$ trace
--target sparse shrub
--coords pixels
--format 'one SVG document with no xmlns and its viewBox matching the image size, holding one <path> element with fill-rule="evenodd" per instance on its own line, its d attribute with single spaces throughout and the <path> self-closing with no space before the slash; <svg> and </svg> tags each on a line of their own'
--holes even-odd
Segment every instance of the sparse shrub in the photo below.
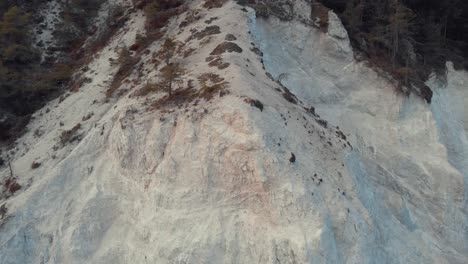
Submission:
<svg viewBox="0 0 468 264">
<path fill-rule="evenodd" d="M 62 85 L 66 83 L 70 80 L 73 73 L 73 67 L 67 64 L 59 63 L 61 64 L 56 64 L 53 71 L 52 71 L 48 77 L 53 84 L 56 85 Z"/>
<path fill-rule="evenodd" d="M 264 106 L 262 102 L 258 100 L 249 98 L 244 101 L 248 103 L 252 106 L 257 108 L 261 111 L 263 112 L 264 108 Z"/>
<path fill-rule="evenodd" d="M 184 1 L 180 0 L 147 0 L 140 4 L 139 7 L 143 8 L 147 19 L 146 23 L 147 31 L 150 31 L 164 27 L 172 16 L 178 15 L 188 10 L 184 5 L 183 7 Z"/>
<path fill-rule="evenodd" d="M 289 160 L 291 163 L 295 163 L 296 161 L 296 157 L 294 153 L 291 153 L 291 156 Z"/>
<path fill-rule="evenodd" d="M 5 219 L 7 214 L 8 210 L 6 206 L 6 204 L 2 204 L 4 205 L 0 206 L 0 220 L 1 220 Z M 0 227 L 2 223 L 0 221 Z"/>
<path fill-rule="evenodd" d="M 186 58 L 192 55 L 196 50 L 195 48 L 190 48 L 192 47 L 189 48 L 184 50 L 183 53 L 183 57 Z"/>
<path fill-rule="evenodd" d="M 33 86 L 35 91 L 50 91 L 57 90 L 63 87 L 68 84 L 72 77 L 73 71 L 73 66 L 66 64 L 60 63 L 54 65 L 50 71 L 43 72 L 32 77 L 35 78 Z"/>
<path fill-rule="evenodd" d="M 232 53 L 230 52 L 242 53 L 243 50 L 235 43 L 231 42 L 224 42 L 220 44 L 209 54 L 212 55 L 219 55 L 224 53 L 227 52 Z"/>
<path fill-rule="evenodd" d="M 169 64 L 171 59 L 174 56 L 177 45 L 173 38 L 166 38 L 162 46 L 162 50 L 164 58 L 166 62 L 166 64 Z"/>
<path fill-rule="evenodd" d="M 203 73 L 198 79 L 202 88 L 200 96 L 208 100 L 212 99 L 215 93 L 222 90 L 227 87 L 227 82 L 224 81 L 224 78 L 220 77 L 218 74 L 212 73 Z"/>
<path fill-rule="evenodd" d="M 196 32 L 189 37 L 188 41 L 189 41 L 195 38 L 199 40 L 211 35 L 221 34 L 220 27 L 216 25 L 212 25 L 214 26 L 209 26 L 202 30 L 203 31 Z"/>
<path fill-rule="evenodd" d="M 136 93 L 134 94 L 137 96 L 145 96 L 151 93 L 161 90 L 161 88 L 158 83 L 148 82 Z"/>
<path fill-rule="evenodd" d="M 22 188 L 22 186 L 18 183 L 17 182 L 17 178 L 12 175 L 6 179 L 4 183 L 4 192 L 8 192 L 11 194 L 13 194 Z"/>
<path fill-rule="evenodd" d="M 141 50 L 149 45 L 150 41 L 150 39 L 145 35 L 143 35 L 139 33 L 138 32 L 135 38 L 135 42 L 134 44 L 130 46 L 129 50 L 134 51 L 136 51 Z"/>
<path fill-rule="evenodd" d="M 38 130 L 37 128 L 34 132 L 34 136 L 37 138 L 41 137 L 43 135 L 44 131 L 38 128 Z"/>
<path fill-rule="evenodd" d="M 78 123 L 72 129 L 64 131 L 62 133 L 60 136 L 60 144 L 61 142 L 62 146 L 68 144 L 66 143 L 71 143 L 75 141 L 77 141 L 81 139 L 81 137 L 82 136 L 78 135 L 78 131 L 81 129 L 81 125 L 82 124 Z"/>
<path fill-rule="evenodd" d="M 71 83 L 70 86 L 70 90 L 71 92 L 75 92 L 79 91 L 80 88 L 86 83 L 91 83 L 92 81 L 92 79 L 87 77 L 80 77 L 78 78 L 74 78 Z"/>
<path fill-rule="evenodd" d="M 228 68 L 230 65 L 230 63 L 224 62 L 220 56 L 210 56 L 205 60 L 210 63 L 207 64 L 211 67 L 216 67 L 220 70 L 222 70 Z"/>
<path fill-rule="evenodd" d="M 140 59 L 138 58 L 133 57 L 127 47 L 125 47 L 120 50 L 118 60 L 117 58 L 117 63 L 119 63 L 119 69 L 113 79 L 111 84 L 109 88 L 106 92 L 106 96 L 109 97 L 113 95 L 116 90 L 120 87 L 124 79 L 128 77 L 130 75 L 134 68 L 135 64 L 137 64 Z"/>
<path fill-rule="evenodd" d="M 161 71 L 161 80 L 159 84 L 162 89 L 166 91 L 171 95 L 174 88 L 174 85 L 179 85 L 184 82 L 183 81 L 181 77 L 185 74 L 185 70 L 181 65 L 180 63 L 170 63 L 165 66 L 161 68 L 160 73 Z"/>
<path fill-rule="evenodd" d="M 176 90 L 172 93 L 158 100 L 152 104 L 152 108 L 155 109 L 162 109 L 176 106 L 177 107 L 182 108 L 183 106 L 188 104 L 197 98 L 198 94 L 197 94 L 196 90 L 190 88 L 186 88 L 184 89 L 180 89 Z"/>
<path fill-rule="evenodd" d="M 31 165 L 31 169 L 36 169 L 40 167 L 41 166 L 41 162 L 37 161 L 36 159 L 35 161 L 33 161 Z"/>
<path fill-rule="evenodd" d="M 151 20 L 156 19 L 156 18 L 161 10 L 160 5 L 158 1 L 152 1 L 144 7 L 144 12 L 147 18 L 147 19 Z M 151 21 L 150 22 L 151 24 Z"/>
<path fill-rule="evenodd" d="M 106 18 L 105 25 L 105 30 L 99 31 L 97 36 L 96 36 L 90 40 L 89 44 L 85 45 L 86 38 L 77 39 L 73 40 L 76 42 L 71 50 L 72 58 L 78 61 L 82 64 L 84 64 L 92 59 L 92 56 L 104 48 L 109 42 L 119 29 L 121 29 L 128 17 L 125 12 L 125 8 L 120 5 L 114 5 L 110 7 L 108 16 Z"/>
<path fill-rule="evenodd" d="M 212 73 L 205 73 L 198 78 L 201 88 L 199 91 L 193 89 L 193 84 L 192 80 L 188 80 L 188 88 L 182 89 L 178 89 L 169 94 L 153 103 L 152 106 L 153 109 L 161 109 L 168 108 L 176 106 L 179 108 L 186 106 L 194 101 L 196 105 L 201 97 L 207 101 L 211 100 L 218 92 L 222 96 L 228 93 L 224 91 L 228 84 L 223 78 L 216 74 Z"/>
<path fill-rule="evenodd" d="M 179 26 L 179 28 L 183 28 L 192 23 L 200 19 L 201 18 L 200 11 L 197 9 L 189 11 L 188 11 L 185 19 Z"/>
<path fill-rule="evenodd" d="M 228 34 L 225 36 L 225 40 L 228 41 L 235 41 L 238 39 L 232 34 Z"/>
<path fill-rule="evenodd" d="M 283 88 L 283 92 L 282 94 L 285 99 L 290 102 L 294 104 L 297 104 L 298 103 L 298 99 L 297 98 L 292 92 L 291 94 L 291 91 L 285 87 L 281 87 Z"/>
<path fill-rule="evenodd" d="M 82 120 L 83 122 L 88 120 L 92 118 L 93 115 L 94 117 L 94 113 L 92 112 L 91 112 L 86 115 L 82 117 Z"/>
<path fill-rule="evenodd" d="M 203 7 L 208 9 L 219 8 L 223 6 L 227 1 L 228 0 L 205 0 Z"/>
</svg>

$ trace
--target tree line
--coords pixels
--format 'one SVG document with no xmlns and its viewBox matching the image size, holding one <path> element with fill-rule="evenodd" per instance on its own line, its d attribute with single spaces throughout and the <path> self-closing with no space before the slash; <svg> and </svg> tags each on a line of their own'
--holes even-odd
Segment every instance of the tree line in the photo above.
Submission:
<svg viewBox="0 0 468 264">
<path fill-rule="evenodd" d="M 41 53 L 46 52 L 34 43 L 33 32 L 33 25 L 37 25 L 42 23 L 46 14 L 40 14 L 36 11 L 49 0 L 31 0 L 27 1 L 17 0 L 0 0 L 0 141 L 10 138 L 18 129 L 18 124 L 25 124 L 21 120 L 26 120 L 31 113 L 40 107 L 66 85 L 70 79 L 73 72 L 73 60 L 67 55 L 72 48 L 80 39 L 84 39 L 89 32 L 91 18 L 96 15 L 100 5 L 105 0 L 68 0 L 64 2 L 64 10 L 59 14 L 62 23 L 53 34 L 60 46 L 53 48 L 61 50 L 64 55 L 57 58 L 50 57 L 45 60 L 41 60 Z"/>
<path fill-rule="evenodd" d="M 445 71 L 445 65 L 447 61 L 452 61 L 459 68 L 468 68 L 468 1 L 460 0 L 350 0 L 320 0 L 325 5 L 333 9 L 341 18 L 350 36 L 353 46 L 371 62 L 392 74 L 400 83 L 404 92 L 420 91 L 419 87 L 423 87 L 430 73 L 434 72 L 443 78 Z"/>
</svg>

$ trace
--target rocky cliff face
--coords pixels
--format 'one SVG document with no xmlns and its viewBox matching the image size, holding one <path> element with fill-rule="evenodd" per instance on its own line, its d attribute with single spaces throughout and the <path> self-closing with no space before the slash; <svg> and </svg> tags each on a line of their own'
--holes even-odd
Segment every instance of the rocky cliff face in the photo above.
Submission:
<svg viewBox="0 0 468 264">
<path fill-rule="evenodd" d="M 93 57 L 83 74 L 87 80 L 75 92 L 51 102 L 35 115 L 28 132 L 18 142 L 16 150 L 11 152 L 12 178 L 8 166 L 0 167 L 0 177 L 9 184 L 3 187 L 0 227 L 0 263 L 466 263 L 468 259 L 467 206 L 468 148 L 467 73 L 455 71 L 450 64 L 447 85 L 431 80 L 427 83 L 434 91 L 433 103 L 429 105 L 419 98 L 402 96 L 394 92 L 393 84 L 365 64 L 354 60 L 347 35 L 338 18 L 330 11 L 326 31 L 314 25 L 309 2 L 293 0 L 291 18 L 284 20 L 274 15 L 258 19 L 253 10 L 230 0 L 208 9 L 205 1 L 192 1 L 187 11 L 172 19 L 166 27 L 165 37 L 173 37 L 178 51 L 172 60 L 183 65 L 185 70 L 171 96 L 161 90 L 149 89 L 147 84 L 158 83 L 164 62 L 160 62 L 164 37 L 131 54 L 135 61 L 133 70 L 110 97 L 106 95 L 120 69 L 115 64 L 121 46 L 131 47 L 145 31 L 145 15 L 134 9 L 125 24 L 104 48 Z M 13 192 L 8 189 L 13 181 L 22 188 Z M 132 2 L 123 2 L 130 10 Z"/>
</svg>

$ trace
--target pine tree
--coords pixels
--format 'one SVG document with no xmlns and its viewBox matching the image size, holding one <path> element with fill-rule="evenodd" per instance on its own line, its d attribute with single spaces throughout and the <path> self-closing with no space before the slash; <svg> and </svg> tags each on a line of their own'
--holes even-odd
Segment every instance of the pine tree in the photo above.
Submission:
<svg viewBox="0 0 468 264">
<path fill-rule="evenodd" d="M 169 95 L 172 95 L 173 89 L 175 84 L 181 84 L 183 81 L 181 77 L 185 72 L 184 68 L 178 63 L 169 63 L 160 70 L 161 74 L 161 79 L 162 79 L 160 83 L 165 91 L 167 91 Z"/>
<path fill-rule="evenodd" d="M 344 17 L 348 27 L 348 30 L 352 31 L 351 34 L 353 35 L 360 32 L 362 29 L 364 20 L 364 14 L 366 6 L 366 4 L 364 0 L 351 0 L 346 3 L 346 8 L 343 14 Z"/>
<path fill-rule="evenodd" d="M 177 44 L 172 38 L 166 38 L 162 46 L 162 48 L 165 53 L 164 55 L 166 64 L 169 64 L 175 53 L 176 48 Z"/>
<path fill-rule="evenodd" d="M 0 34 L 1 56 L 4 63 L 15 62 L 26 63 L 31 57 L 31 52 L 29 52 L 31 43 L 28 32 L 30 32 L 29 21 L 30 15 L 24 12 L 16 6 L 12 6 L 3 16 L 3 18 L 0 24 Z"/>
<path fill-rule="evenodd" d="M 462 14 L 462 9 L 458 9 L 457 6 L 460 2 L 460 0 L 444 0 L 442 6 L 443 4 L 442 21 L 442 32 L 441 32 L 443 40 L 443 44 L 446 45 L 447 41 L 447 38 L 448 26 L 451 21 L 456 19 L 460 17 Z"/>
<path fill-rule="evenodd" d="M 413 20 L 415 16 L 412 10 L 408 8 L 398 0 L 393 0 L 392 7 L 393 12 L 389 19 L 390 27 L 392 31 L 391 41 L 392 45 L 392 69 L 395 70 L 397 66 L 397 57 L 400 52 L 401 43 L 404 41 L 408 43 L 414 42 L 412 38 L 412 32 L 410 28 Z M 407 47 L 406 51 L 406 55 L 410 55 L 408 53 L 409 49 Z"/>
<path fill-rule="evenodd" d="M 24 12 L 18 6 L 11 6 L 3 15 L 0 25 L 0 96 L 8 96 L 18 90 L 25 90 L 30 86 L 26 72 L 32 67 L 32 63 L 38 61 L 38 57 L 36 51 L 32 48 L 30 36 L 30 25 L 29 23 L 30 15 Z"/>
</svg>

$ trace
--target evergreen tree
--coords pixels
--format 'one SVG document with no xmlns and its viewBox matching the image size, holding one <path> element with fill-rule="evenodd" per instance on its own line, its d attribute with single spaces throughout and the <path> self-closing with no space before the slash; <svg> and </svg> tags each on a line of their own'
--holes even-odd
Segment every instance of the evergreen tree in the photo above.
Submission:
<svg viewBox="0 0 468 264">
<path fill-rule="evenodd" d="M 18 89 L 26 90 L 29 86 L 24 75 L 24 73 L 31 69 L 31 63 L 38 60 L 37 54 L 31 45 L 29 19 L 30 21 L 30 15 L 24 12 L 18 6 L 12 6 L 4 13 L 1 21 L 0 22 L 0 96 L 8 96 Z"/>
<path fill-rule="evenodd" d="M 412 37 L 412 33 L 411 28 L 415 16 L 412 10 L 408 8 L 399 0 L 393 0 L 392 7 L 392 13 L 389 19 L 389 25 L 392 31 L 391 39 L 392 47 L 392 69 L 395 70 L 397 66 L 398 54 L 403 53 L 402 55 L 407 59 L 411 55 L 409 54 L 410 46 L 414 41 Z M 405 44 L 403 52 L 399 52 L 402 47 L 402 43 L 406 43 Z M 409 63 L 405 63 L 406 65 Z"/>
<path fill-rule="evenodd" d="M 364 13 L 366 6 L 365 0 L 351 0 L 346 3 L 346 8 L 343 14 L 346 19 L 347 27 L 348 25 L 348 30 L 350 30 L 352 35 L 357 34 L 359 34 L 362 30 L 364 19 Z"/>
<path fill-rule="evenodd" d="M 175 84 L 180 84 L 184 80 L 180 79 L 185 72 L 184 68 L 178 63 L 170 63 L 160 69 L 161 75 L 161 83 L 160 83 L 165 91 L 167 91 L 169 95 L 172 95 L 173 90 Z"/>
</svg>

